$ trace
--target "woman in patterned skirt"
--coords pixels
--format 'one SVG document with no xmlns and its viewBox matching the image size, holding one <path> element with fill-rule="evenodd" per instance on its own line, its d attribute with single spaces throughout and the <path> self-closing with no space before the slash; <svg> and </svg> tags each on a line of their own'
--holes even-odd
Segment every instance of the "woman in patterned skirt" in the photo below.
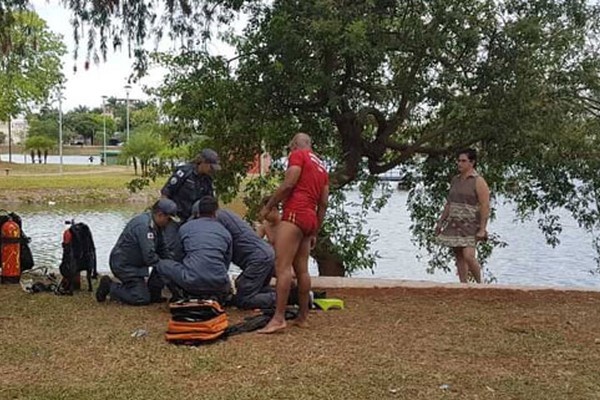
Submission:
<svg viewBox="0 0 600 400">
<path fill-rule="evenodd" d="M 457 161 L 459 174 L 452 179 L 450 191 L 442 214 L 436 226 L 435 231 L 439 243 L 452 248 L 455 256 L 460 282 L 466 283 L 469 271 L 477 283 L 481 283 L 481 269 L 476 257 L 476 243 L 487 238 L 486 228 L 489 215 L 489 189 L 485 180 L 476 172 L 477 154 L 474 149 L 466 149 L 458 153 Z"/>
</svg>

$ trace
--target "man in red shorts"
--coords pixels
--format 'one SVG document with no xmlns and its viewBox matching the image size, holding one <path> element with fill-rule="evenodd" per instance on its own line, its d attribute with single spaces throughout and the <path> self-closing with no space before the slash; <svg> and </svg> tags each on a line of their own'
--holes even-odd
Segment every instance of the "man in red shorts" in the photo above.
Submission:
<svg viewBox="0 0 600 400">
<path fill-rule="evenodd" d="M 261 211 L 261 220 L 283 200 L 284 204 L 282 220 L 277 228 L 275 246 L 277 283 L 276 288 L 276 309 L 273 317 L 266 327 L 257 332 L 262 333 L 273 333 L 286 328 L 285 314 L 292 278 L 292 265 L 295 272 L 298 284 L 300 310 L 295 324 L 301 327 L 308 327 L 307 320 L 309 309 L 309 295 L 311 284 L 308 268 L 308 261 L 310 250 L 316 242 L 317 232 L 323 221 L 328 201 L 329 191 L 329 178 L 323 163 L 311 150 L 311 137 L 304 133 L 297 133 L 290 143 L 290 153 L 284 181 L 270 199 Z"/>
</svg>

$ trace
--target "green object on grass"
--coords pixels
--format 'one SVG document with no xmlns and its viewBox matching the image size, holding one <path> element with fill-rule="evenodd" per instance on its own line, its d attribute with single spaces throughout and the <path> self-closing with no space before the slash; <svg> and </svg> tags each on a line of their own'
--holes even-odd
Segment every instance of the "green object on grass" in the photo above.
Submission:
<svg viewBox="0 0 600 400">
<path fill-rule="evenodd" d="M 334 298 L 323 298 L 321 299 L 315 299 L 313 300 L 314 304 L 323 310 L 327 311 L 331 308 L 336 309 L 342 309 L 344 308 L 344 304 L 343 300 Z"/>
</svg>

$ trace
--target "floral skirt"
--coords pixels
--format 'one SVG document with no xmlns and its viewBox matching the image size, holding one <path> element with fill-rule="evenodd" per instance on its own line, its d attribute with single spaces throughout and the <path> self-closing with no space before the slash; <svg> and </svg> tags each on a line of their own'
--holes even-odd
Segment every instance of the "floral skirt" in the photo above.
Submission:
<svg viewBox="0 0 600 400">
<path fill-rule="evenodd" d="M 437 243 L 450 247 L 476 247 L 476 234 L 479 228 L 478 207 L 473 205 L 458 203 L 450 203 L 449 216 L 440 234 L 437 238 Z"/>
</svg>

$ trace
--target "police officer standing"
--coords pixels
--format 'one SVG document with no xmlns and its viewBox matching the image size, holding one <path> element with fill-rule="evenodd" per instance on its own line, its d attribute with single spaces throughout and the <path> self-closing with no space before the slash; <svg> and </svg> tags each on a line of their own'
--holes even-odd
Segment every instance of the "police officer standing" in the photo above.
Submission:
<svg viewBox="0 0 600 400">
<path fill-rule="evenodd" d="M 213 149 L 206 148 L 199 153 L 192 162 L 176 168 L 174 172 L 161 190 L 162 197 L 171 199 L 177 204 L 178 210 L 177 216 L 184 222 L 188 220 L 191 215 L 192 205 L 197 201 L 204 196 L 214 196 L 213 181 L 212 175 L 221 168 L 218 155 Z M 164 230 L 165 241 L 168 247 L 173 250 L 175 259 L 181 261 L 183 257 L 183 252 L 180 240 L 178 234 L 179 224 L 175 223 L 170 223 Z"/>
<path fill-rule="evenodd" d="M 173 220 L 177 220 L 177 205 L 170 199 L 161 199 L 152 206 L 151 210 L 134 217 L 125 227 L 111 252 L 109 262 L 111 270 L 115 277 L 119 279 L 121 283 L 113 282 L 109 276 L 102 277 L 96 293 L 97 302 L 104 302 L 109 294 L 112 301 L 113 300 L 132 305 L 146 305 L 152 302 L 161 302 L 160 290 L 150 290 L 149 287 L 153 287 L 150 281 L 158 279 L 154 270 L 147 285 L 144 279 L 149 276 L 149 268 L 157 265 L 160 260 L 172 258 L 172 254 L 165 244 L 163 236 L 163 229 Z"/>
<path fill-rule="evenodd" d="M 163 197 L 171 199 L 177 204 L 178 210 L 178 215 L 182 221 L 186 221 L 191 215 L 192 205 L 197 201 L 204 196 L 214 196 L 213 182 L 212 175 L 221 168 L 218 155 L 214 150 L 206 148 L 202 150 L 191 163 L 186 164 L 177 168 L 162 189 L 161 193 Z"/>
</svg>

